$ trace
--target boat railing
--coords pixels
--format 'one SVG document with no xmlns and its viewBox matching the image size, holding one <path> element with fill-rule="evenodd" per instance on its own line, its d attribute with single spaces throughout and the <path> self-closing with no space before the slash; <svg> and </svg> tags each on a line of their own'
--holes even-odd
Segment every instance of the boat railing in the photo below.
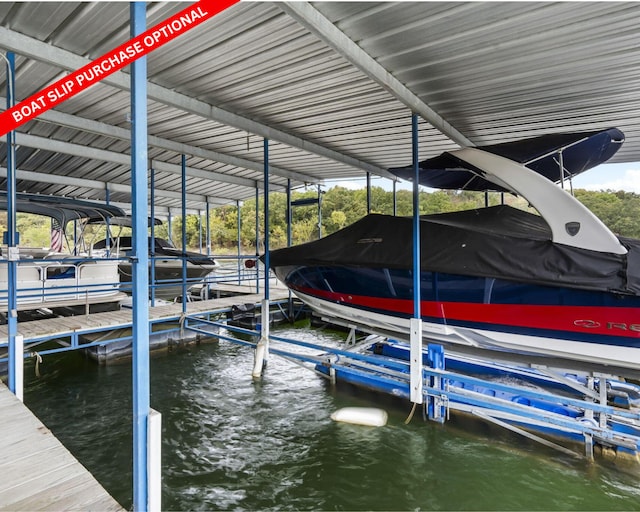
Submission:
<svg viewBox="0 0 640 512">
<path fill-rule="evenodd" d="M 189 287 L 189 296 L 190 300 L 202 300 L 216 296 L 222 287 L 229 288 L 225 285 L 230 285 L 238 290 L 242 289 L 247 290 L 251 289 L 257 292 L 262 289 L 264 277 L 264 265 L 253 255 L 232 256 L 228 255 L 218 256 L 212 256 L 218 263 L 216 269 L 200 280 L 200 282 Z M 270 278 L 275 278 L 274 274 L 270 272 Z"/>
<path fill-rule="evenodd" d="M 119 293 L 119 277 L 117 268 L 118 260 L 93 259 L 65 256 L 51 258 L 19 260 L 17 267 L 17 304 L 46 304 L 52 302 L 85 300 L 89 294 L 92 298 L 99 297 L 108 297 Z M 7 304 L 9 283 L 8 274 L 8 264 L 0 259 L 0 304 Z"/>
</svg>

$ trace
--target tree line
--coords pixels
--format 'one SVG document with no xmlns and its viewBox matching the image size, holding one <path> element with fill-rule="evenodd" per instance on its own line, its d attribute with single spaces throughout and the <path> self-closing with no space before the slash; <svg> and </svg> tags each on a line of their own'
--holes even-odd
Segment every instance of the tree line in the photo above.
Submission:
<svg viewBox="0 0 640 512">
<path fill-rule="evenodd" d="M 320 217 L 317 204 L 291 207 L 291 236 L 293 245 L 303 243 L 332 233 L 358 220 L 367 214 L 367 189 L 352 190 L 337 186 L 321 194 Z M 640 195 L 632 192 L 595 191 L 575 190 L 575 196 L 608 226 L 617 235 L 640 239 Z M 484 193 L 463 191 L 421 191 L 419 195 L 420 214 L 449 212 L 484 207 L 487 200 Z M 209 218 L 212 248 L 214 253 L 236 252 L 238 241 L 238 214 L 236 206 L 223 206 L 211 210 Z M 287 246 L 287 234 L 286 195 L 282 193 L 272 193 L 269 198 L 269 214 L 270 248 L 277 248 Z M 240 210 L 240 241 L 243 253 L 254 253 L 256 245 L 256 200 L 245 201 Z M 394 214 L 393 193 L 380 187 L 371 187 L 370 208 L 371 213 Z M 396 195 L 396 215 L 409 216 L 413 214 L 413 193 L 407 190 L 397 190 Z M 526 209 L 528 205 L 523 199 L 508 194 L 490 193 L 488 197 L 488 205 L 495 205 L 503 203 Z M 188 244 L 192 247 L 198 247 L 198 220 L 196 216 L 192 221 L 187 219 Z M 319 197 L 315 189 L 304 192 L 292 192 L 292 202 Z M 258 215 L 261 240 L 263 236 L 264 216 L 262 197 L 258 202 Z M 181 226 L 173 226 L 174 240 L 179 240 Z"/>
<path fill-rule="evenodd" d="M 304 206 L 293 206 L 291 213 L 291 244 L 300 244 L 332 233 L 358 220 L 367 214 L 367 189 L 352 190 L 339 186 L 335 186 L 320 194 L 320 206 L 312 201 L 318 198 L 318 190 L 292 191 L 292 202 L 311 203 Z M 256 199 L 244 201 L 240 208 L 240 230 L 238 230 L 238 211 L 235 205 L 217 207 L 210 210 L 209 223 L 212 254 L 235 254 L 240 240 L 242 254 L 256 254 Z M 589 191 L 578 189 L 574 195 L 617 235 L 640 239 L 640 195 L 632 192 L 618 191 Z M 419 195 L 420 214 L 424 214 L 455 211 L 483 207 L 486 200 L 484 193 L 461 191 L 437 191 L 429 192 L 422 190 Z M 18 213 L 17 222 L 21 246 L 46 247 L 50 241 L 50 219 Z M 270 248 L 287 246 L 287 202 L 285 193 L 272 193 L 269 197 Z M 187 245 L 190 250 L 206 250 L 206 220 L 203 216 L 187 215 L 186 222 Z M 394 214 L 393 192 L 373 186 L 370 193 L 370 213 Z M 172 222 L 170 235 L 167 222 L 155 227 L 155 236 L 163 238 L 169 238 L 180 248 L 182 237 L 182 218 L 176 217 Z M 395 213 L 400 216 L 409 216 L 413 214 L 413 193 L 407 190 L 397 190 L 396 195 Z M 506 194 L 490 193 L 487 202 L 492 205 L 503 203 L 522 208 L 528 208 L 523 199 Z M 262 252 L 264 217 L 263 199 L 259 198 L 257 206 L 259 233 L 258 252 Z M 93 227 L 89 229 L 88 237 L 96 240 L 104 236 L 104 227 Z M 0 216 L 0 230 L 6 231 L 6 216 L 3 212 Z"/>
</svg>

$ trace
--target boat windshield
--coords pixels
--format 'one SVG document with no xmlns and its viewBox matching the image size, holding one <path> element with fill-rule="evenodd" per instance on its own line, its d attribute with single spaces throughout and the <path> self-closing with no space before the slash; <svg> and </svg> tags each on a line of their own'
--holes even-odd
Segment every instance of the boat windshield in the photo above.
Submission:
<svg viewBox="0 0 640 512">
<path fill-rule="evenodd" d="M 110 245 L 112 247 L 118 247 L 122 250 L 130 250 L 132 247 L 132 237 L 128 236 L 121 236 L 111 240 Z M 175 247 L 170 241 L 163 239 L 159 238 L 155 238 L 155 248 L 170 249 L 175 249 Z M 106 248 L 106 240 L 104 239 L 95 243 L 93 246 L 94 249 L 102 249 Z M 151 237 L 149 237 L 149 247 L 151 247 Z"/>
</svg>

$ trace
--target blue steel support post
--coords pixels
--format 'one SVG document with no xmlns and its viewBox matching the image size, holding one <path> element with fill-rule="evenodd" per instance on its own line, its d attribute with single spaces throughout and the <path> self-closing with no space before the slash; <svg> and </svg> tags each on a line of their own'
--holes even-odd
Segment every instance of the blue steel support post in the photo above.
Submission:
<svg viewBox="0 0 640 512">
<path fill-rule="evenodd" d="M 286 213 L 287 235 L 287 247 L 291 247 L 292 243 L 292 216 L 291 193 L 291 179 L 287 179 L 286 198 Z M 293 296 L 291 291 L 289 288 L 288 293 L 288 317 L 290 321 L 293 321 Z"/>
<path fill-rule="evenodd" d="M 318 196 L 318 239 L 322 238 L 322 197 L 321 186 L 319 185 L 317 186 Z"/>
<path fill-rule="evenodd" d="M 132 205 L 133 227 L 133 248 L 134 258 L 132 267 L 133 303 L 133 452 L 133 507 L 135 511 L 148 510 L 149 502 L 148 457 L 148 426 L 150 407 L 148 272 L 147 207 L 147 114 L 146 57 L 141 57 L 130 65 L 131 77 L 132 145 L 131 149 L 132 161 Z M 130 9 L 132 37 L 142 33 L 146 26 L 146 5 L 142 2 L 133 2 Z"/>
<path fill-rule="evenodd" d="M 202 211 L 198 209 L 198 233 L 199 251 L 201 255 L 202 253 L 202 248 L 203 250 L 202 243 Z"/>
<path fill-rule="evenodd" d="M 259 190 L 256 183 L 255 198 L 255 229 L 256 241 L 255 239 L 256 247 L 255 251 L 256 261 L 255 269 L 256 271 L 256 293 L 260 293 L 259 267 L 258 263 L 259 253 L 260 234 L 259 225 L 259 212 L 258 208 L 259 202 Z"/>
<path fill-rule="evenodd" d="M 7 263 L 8 267 L 8 356 L 9 361 L 8 374 L 8 386 L 11 391 L 19 397 L 22 391 L 19 387 L 18 365 L 23 364 L 22 355 L 17 353 L 16 344 L 16 337 L 18 333 L 17 304 L 17 293 L 18 235 L 16 231 L 16 173 L 15 150 L 15 131 L 9 131 L 7 136 L 7 230 L 4 234 L 4 242 L 8 247 Z M 15 99 L 15 54 L 9 51 L 6 55 L 7 65 L 7 109 L 13 107 Z"/>
<path fill-rule="evenodd" d="M 366 175 L 366 192 L 367 210 L 367 214 L 370 214 L 371 210 L 371 176 L 369 172 L 367 172 Z"/>
<path fill-rule="evenodd" d="M 286 199 L 287 204 L 286 207 L 286 212 L 287 234 L 287 247 L 290 247 L 292 244 L 292 216 L 291 193 L 291 180 L 287 178 Z"/>
<path fill-rule="evenodd" d="M 110 221 L 109 217 L 106 217 L 105 230 L 106 230 L 105 237 L 105 248 L 107 252 L 107 256 L 111 258 L 110 247 L 111 238 L 110 225 Z M 110 191 L 107 184 L 105 188 L 105 201 L 107 205 L 110 205 Z"/>
<path fill-rule="evenodd" d="M 410 389 L 411 401 L 415 404 L 423 404 L 424 382 L 422 363 L 422 334 L 420 276 L 420 259 L 421 255 L 420 242 L 419 182 L 418 139 L 418 116 L 414 113 L 412 117 L 412 156 L 414 173 L 413 186 L 413 281 L 414 315 L 410 322 Z"/>
<path fill-rule="evenodd" d="M 414 174 L 413 187 L 413 278 L 414 300 L 414 317 L 419 319 L 421 315 L 420 300 L 421 302 L 420 283 L 420 257 L 421 253 L 420 242 L 420 227 L 419 194 L 419 172 L 418 149 L 418 118 L 417 114 L 412 114 L 412 158 Z"/>
<path fill-rule="evenodd" d="M 207 256 L 211 256 L 211 243 L 210 220 L 210 204 L 207 198 L 205 214 L 206 215 L 205 222 L 205 227 L 206 233 L 205 237 L 206 251 Z"/>
<path fill-rule="evenodd" d="M 265 279 L 265 285 L 264 298 L 269 301 L 269 271 L 270 267 L 269 244 L 270 240 L 269 225 L 269 148 L 269 139 L 265 138 L 263 142 L 264 174 L 264 239 L 265 253 L 264 257 Z"/>
<path fill-rule="evenodd" d="M 241 210 L 240 201 L 238 200 L 236 201 L 237 219 L 237 253 L 238 259 L 237 266 L 238 280 L 238 284 L 241 284 L 242 276 L 242 266 L 241 256 L 242 252 L 241 235 Z"/>
<path fill-rule="evenodd" d="M 270 315 L 269 292 L 269 270 L 270 266 L 269 249 L 270 234 L 269 233 L 269 139 L 264 138 L 263 142 L 264 174 L 264 243 L 265 250 L 264 255 L 264 298 L 261 302 L 261 336 L 256 346 L 255 353 L 254 367 L 252 373 L 253 378 L 259 378 L 268 358 L 269 346 L 269 323 Z M 258 230 L 258 224 L 256 224 L 256 233 Z"/>
<path fill-rule="evenodd" d="M 206 232 L 205 234 L 206 254 L 209 258 L 211 255 L 211 242 L 210 219 L 210 205 L 208 197 L 206 200 L 205 221 L 205 228 Z M 204 297 L 209 300 L 210 294 L 211 277 L 208 276 L 206 280 L 205 293 Z"/>
<path fill-rule="evenodd" d="M 182 217 L 181 230 L 181 240 L 183 256 L 182 257 L 182 314 L 186 313 L 186 305 L 187 299 L 186 295 L 187 291 L 187 261 L 185 255 L 187 242 L 186 233 L 186 159 L 186 155 L 182 154 L 181 159 L 181 212 Z"/>
<path fill-rule="evenodd" d="M 150 166 L 150 210 L 151 228 L 150 237 L 151 237 L 149 254 L 150 260 L 150 292 L 151 306 L 155 306 L 155 291 L 156 293 L 155 284 L 156 279 L 155 266 L 155 188 L 155 170 Z"/>
</svg>

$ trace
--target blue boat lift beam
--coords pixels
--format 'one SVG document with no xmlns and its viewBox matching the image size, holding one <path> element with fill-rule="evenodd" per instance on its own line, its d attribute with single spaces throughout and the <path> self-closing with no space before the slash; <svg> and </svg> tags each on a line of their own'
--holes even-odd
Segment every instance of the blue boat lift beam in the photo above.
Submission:
<svg viewBox="0 0 640 512">
<path fill-rule="evenodd" d="M 603 455 L 640 463 L 640 386 L 625 383 L 612 376 L 571 370 L 563 377 L 559 370 L 548 372 L 525 365 L 490 361 L 446 351 L 441 344 L 431 343 L 421 351 L 424 406 L 425 415 L 430 420 L 442 423 L 454 412 L 473 416 L 494 424 L 570 456 L 590 460 L 594 459 L 594 445 L 601 447 Z M 316 372 L 332 382 L 344 382 L 411 401 L 411 345 L 375 336 L 382 341 L 383 350 L 373 349 L 379 342 L 367 337 L 356 346 L 348 348 L 336 348 L 270 334 L 270 352 Z M 257 342 L 246 340 L 247 336 L 257 339 L 261 332 L 232 326 L 224 321 L 210 321 L 194 315 L 186 318 L 185 329 L 198 332 L 202 329 L 194 322 L 221 328 L 216 335 L 219 339 L 255 348 Z M 584 446 L 584 454 L 557 443 L 563 441 Z M 617 405 L 618 397 L 626 392 L 630 402 Z M 599 390 L 593 390 L 597 378 Z M 242 334 L 241 339 L 230 333 Z M 608 399 L 615 404 L 609 406 Z"/>
</svg>

